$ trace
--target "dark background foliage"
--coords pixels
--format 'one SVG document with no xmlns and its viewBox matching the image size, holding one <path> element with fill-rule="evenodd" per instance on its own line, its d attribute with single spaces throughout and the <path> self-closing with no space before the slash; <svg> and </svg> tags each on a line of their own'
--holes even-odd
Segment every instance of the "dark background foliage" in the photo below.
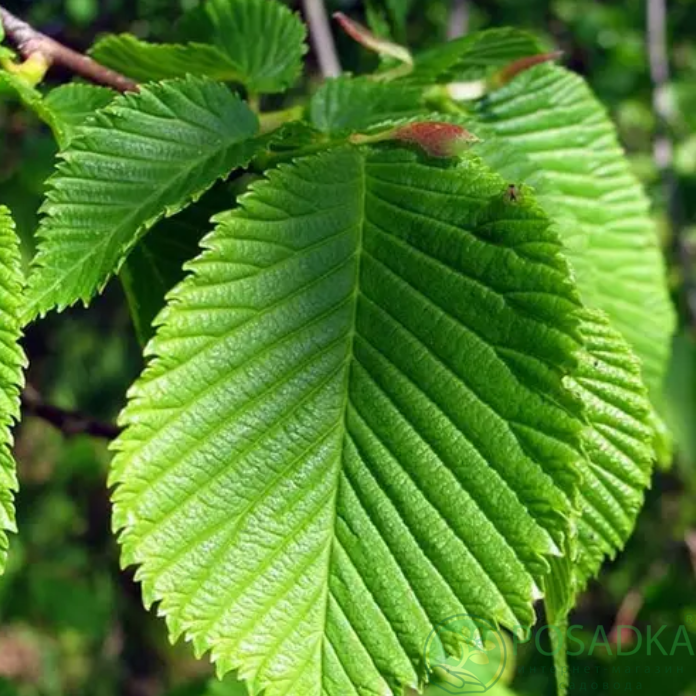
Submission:
<svg viewBox="0 0 696 696">
<path fill-rule="evenodd" d="M 468 31 L 506 24 L 528 28 L 564 51 L 564 63 L 585 76 L 613 116 L 636 172 L 649 191 L 670 267 L 670 282 L 681 317 L 664 408 L 676 440 L 673 466 L 657 473 L 632 541 L 582 597 L 572 619 L 589 643 L 600 625 L 614 646 L 616 624 L 635 624 L 638 628 L 686 625 L 696 645 L 696 367 L 693 311 L 689 311 L 693 248 L 696 243 L 696 0 L 670 0 L 668 7 L 670 81 L 663 93 L 665 121 L 659 124 L 653 109 L 655 94 L 646 47 L 646 3 L 633 1 L 539 0 L 480 0 L 466 3 Z M 207 696 L 240 693 L 230 680 L 220 687 L 210 683 L 208 662 L 194 660 L 187 645 L 169 646 L 163 622 L 143 609 L 132 571 L 119 571 L 116 545 L 110 530 L 108 494 L 105 485 L 109 456 L 105 442 L 83 436 L 69 437 L 31 416 L 18 428 L 16 449 L 22 490 L 17 499 L 20 536 L 12 536 L 8 570 L 0 580 L 0 696 Z M 111 422 L 124 403 L 126 388 L 142 365 L 120 284 L 114 281 L 89 311 L 75 310 L 51 317 L 28 330 L 25 343 L 31 362 L 28 381 L 46 401 Z M 197 0 L 18 0 L 4 5 L 48 34 L 76 48 L 86 49 L 99 33 L 129 31 L 150 41 L 174 39 L 179 16 L 197 5 Z M 13 208 L 28 258 L 45 178 L 52 168 L 55 146 L 49 133 L 6 95 L 0 102 L 0 201 Z M 411 11 L 403 33 L 413 48 L 428 46 L 444 39 L 450 19 L 450 0 L 391 0 L 386 7 L 410 5 Z M 514 693 L 543 696 L 555 693 L 550 658 L 528 643 L 512 665 Z M 642 679 L 643 693 L 670 696 L 696 694 L 696 658 L 653 663 L 665 670 L 658 678 Z M 595 681 L 600 691 L 608 667 L 635 668 L 641 664 L 613 658 L 604 647 L 587 656 L 571 660 L 578 694 L 582 680 L 588 693 Z M 340 35 L 337 41 L 344 67 L 356 71 L 372 68 L 371 58 Z M 661 129 L 675 147 L 671 174 L 657 170 L 652 144 Z M 362 3 L 335 0 L 331 5 L 361 18 L 366 10 Z M 60 82 L 70 77 L 55 70 L 50 81 Z M 310 54 L 308 83 L 317 79 Z M 635 691 L 641 679 L 635 671 L 629 679 Z"/>
</svg>

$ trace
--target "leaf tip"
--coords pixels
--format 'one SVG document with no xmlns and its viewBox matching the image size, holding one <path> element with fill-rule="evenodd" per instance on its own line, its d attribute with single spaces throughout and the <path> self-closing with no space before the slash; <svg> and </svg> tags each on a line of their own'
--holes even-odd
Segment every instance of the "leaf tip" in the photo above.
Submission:
<svg viewBox="0 0 696 696">
<path fill-rule="evenodd" d="M 357 42 L 366 48 L 381 55 L 392 57 L 407 65 L 412 66 L 414 62 L 410 51 L 405 47 L 384 39 L 377 36 L 366 27 L 339 11 L 334 13 L 333 17 L 339 24 L 345 33 Z"/>
</svg>

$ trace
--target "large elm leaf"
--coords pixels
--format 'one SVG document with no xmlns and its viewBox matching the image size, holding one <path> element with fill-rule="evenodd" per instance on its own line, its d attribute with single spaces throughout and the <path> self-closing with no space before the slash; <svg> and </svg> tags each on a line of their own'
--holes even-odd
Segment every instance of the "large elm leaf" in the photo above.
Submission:
<svg viewBox="0 0 696 696">
<path fill-rule="evenodd" d="M 600 313 L 585 311 L 582 316 L 581 330 L 584 344 L 577 370 L 569 381 L 571 388 L 583 402 L 588 424 L 583 435 L 583 443 L 587 458 L 581 465 L 582 481 L 580 488 L 580 516 L 578 522 L 578 556 L 574 569 L 578 588 L 582 589 L 588 580 L 595 576 L 606 557 L 614 557 L 617 551 L 622 549 L 633 530 L 638 513 L 642 507 L 645 489 L 649 485 L 653 461 L 651 410 L 647 391 L 641 379 L 640 363 L 618 331 L 612 328 L 605 316 Z"/>
<path fill-rule="evenodd" d="M 559 229 L 568 245 L 583 300 L 589 306 L 604 310 L 641 360 L 644 377 L 654 402 L 659 403 L 675 318 L 665 282 L 665 271 L 655 227 L 650 217 L 648 200 L 631 171 L 617 140 L 615 130 L 603 108 L 580 77 L 560 67 L 543 65 L 524 72 L 503 88 L 492 93 L 480 102 L 477 115 L 487 129 L 526 158 L 543 176 L 535 182 L 541 204 L 555 220 L 562 220 Z M 509 178 L 518 162 L 512 153 L 504 162 L 491 162 L 496 167 L 501 165 Z"/>
<path fill-rule="evenodd" d="M 576 294 L 556 235 L 532 197 L 512 203 L 503 180 L 475 158 L 427 160 L 410 151 L 341 148 L 308 157 L 268 172 L 202 243 L 206 251 L 189 265 L 190 275 L 170 293 L 156 336 L 148 345 L 149 366 L 131 390 L 110 478 L 124 564 L 137 564 L 146 604 L 157 601 L 174 637 L 186 634 L 200 654 L 209 649 L 221 673 L 236 668 L 255 694 L 294 696 L 395 694 L 422 681 L 422 648 L 435 623 L 464 612 L 512 626 L 530 626 L 550 557 L 561 552 L 570 532 L 576 488 L 581 428 L 578 400 L 562 384 L 574 367 L 579 337 Z"/>
<path fill-rule="evenodd" d="M 11 451 L 13 442 L 10 428 L 19 415 L 19 393 L 23 383 L 23 368 L 25 364 L 25 357 L 18 343 L 21 336 L 20 311 L 23 305 L 23 282 L 19 244 L 9 212 L 6 207 L 0 207 L 0 570 L 4 569 L 7 556 L 8 544 L 7 532 L 15 532 L 14 493 L 18 487 L 15 464 Z"/>
<path fill-rule="evenodd" d="M 29 282 L 30 312 L 34 316 L 55 307 L 62 309 L 80 300 L 87 303 L 119 268 L 135 243 L 161 218 L 178 212 L 232 170 L 246 164 L 256 150 L 257 118 L 242 101 L 221 84 L 197 78 L 164 82 L 145 87 L 139 93 L 120 96 L 82 127 L 63 152 L 56 172 L 49 180 L 47 197 L 42 209 L 44 215 L 38 231 L 39 245 Z"/>
</svg>

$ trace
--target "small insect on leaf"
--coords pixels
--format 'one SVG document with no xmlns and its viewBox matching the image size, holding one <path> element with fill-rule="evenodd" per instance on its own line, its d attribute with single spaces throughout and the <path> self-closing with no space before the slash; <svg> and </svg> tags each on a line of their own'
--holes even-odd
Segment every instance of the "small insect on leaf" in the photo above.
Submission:
<svg viewBox="0 0 696 696">
<path fill-rule="evenodd" d="M 513 204 L 522 202 L 523 198 L 520 188 L 516 185 L 512 183 L 508 185 L 504 195 L 506 201 Z"/>
</svg>

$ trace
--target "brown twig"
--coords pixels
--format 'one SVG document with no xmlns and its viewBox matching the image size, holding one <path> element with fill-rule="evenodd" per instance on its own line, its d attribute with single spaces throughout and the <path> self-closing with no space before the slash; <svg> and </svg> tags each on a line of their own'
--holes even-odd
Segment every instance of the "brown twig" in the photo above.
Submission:
<svg viewBox="0 0 696 696">
<path fill-rule="evenodd" d="M 113 440 L 120 434 L 121 428 L 114 424 L 97 420 L 87 416 L 77 411 L 62 409 L 53 405 L 45 403 L 37 390 L 29 384 L 24 390 L 21 397 L 22 408 L 25 413 L 45 420 L 59 430 L 67 437 L 79 435 L 88 435 L 99 438 Z"/>
<path fill-rule="evenodd" d="M 73 72 L 94 82 L 122 92 L 139 90 L 137 83 L 122 75 L 98 63 L 89 57 L 67 47 L 35 29 L 25 22 L 14 15 L 2 6 L 0 6 L 0 15 L 6 34 L 16 46 L 20 54 L 26 59 L 39 53 L 48 63 L 64 66 Z"/>
</svg>

